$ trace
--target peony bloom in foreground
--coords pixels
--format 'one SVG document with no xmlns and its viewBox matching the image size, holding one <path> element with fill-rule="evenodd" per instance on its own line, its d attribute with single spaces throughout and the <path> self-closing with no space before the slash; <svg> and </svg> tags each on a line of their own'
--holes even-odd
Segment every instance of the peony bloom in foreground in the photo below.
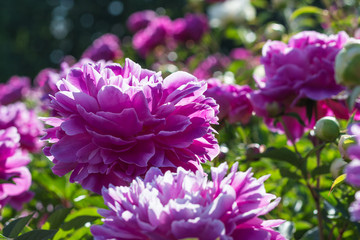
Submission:
<svg viewBox="0 0 360 240">
<path fill-rule="evenodd" d="M 104 188 L 102 192 L 106 204 L 110 210 L 100 209 L 99 213 L 106 218 L 101 226 L 95 225 L 90 228 L 96 240 L 115 239 L 176 239 L 195 238 L 201 240 L 230 239 L 275 240 L 286 239 L 272 229 L 285 221 L 281 220 L 263 220 L 259 218 L 269 212 L 278 205 L 280 199 L 271 194 L 266 193 L 263 182 L 270 176 L 264 176 L 259 179 L 254 178 L 250 170 L 243 172 L 237 172 L 238 163 L 234 164 L 230 173 L 226 176 L 228 165 L 224 163 L 217 168 L 211 168 L 211 175 L 213 181 L 209 181 L 200 171 L 195 173 L 187 171 L 182 168 L 178 168 L 176 174 L 168 171 L 163 174 L 158 168 L 151 168 L 146 175 L 144 180 L 138 178 L 132 182 L 129 187 L 116 187 L 111 185 L 108 189 Z"/>
<path fill-rule="evenodd" d="M 17 131 L 20 136 L 20 142 L 21 148 L 25 149 L 29 151 L 34 152 L 40 151 L 42 144 L 40 137 L 43 132 L 43 125 L 41 121 L 39 121 L 36 112 L 33 110 L 29 110 L 23 102 L 19 102 L 5 106 L 0 106 L 0 129 L 5 129 L 11 127 L 16 127 Z"/>
<path fill-rule="evenodd" d="M 95 61 L 103 60 L 108 61 L 116 60 L 122 56 L 122 52 L 120 48 L 120 41 L 119 39 L 116 35 L 108 33 L 109 34 L 105 34 L 94 41 L 93 44 L 86 49 L 82 56 L 82 58 L 87 58 L 92 60 Z"/>
<path fill-rule="evenodd" d="M 143 176 L 150 167 L 155 166 L 165 170 L 169 169 L 174 170 L 180 166 L 194 171 L 202 167 L 199 164 L 213 159 L 220 152 L 210 124 L 217 124 L 218 107 L 214 100 L 203 95 L 206 89 L 206 83 L 185 72 L 175 72 L 163 80 L 161 74 L 144 69 L 127 58 L 123 67 L 117 64 L 104 65 L 100 62 L 96 64 L 87 63 L 80 68 L 73 68 L 64 80 L 58 84 L 60 90 L 52 99 L 51 106 L 61 117 L 45 118 L 46 123 L 55 127 L 46 130 L 47 134 L 44 138 L 54 145 L 44 148 L 45 154 L 50 157 L 55 165 L 52 169 L 54 173 L 61 176 L 72 171 L 70 182 L 78 182 L 85 188 L 100 193 L 102 187 L 111 183 L 115 185 L 124 185 L 130 183 L 136 176 Z"/>
<path fill-rule="evenodd" d="M 11 127 L 6 129 L 0 130 L 0 179 L 3 181 L 8 181 L 10 182 L 0 184 L 0 210 L 7 204 L 11 205 L 14 209 L 20 210 L 23 204 L 31 199 L 33 195 L 29 190 L 31 183 L 31 175 L 29 171 L 25 166 L 31 161 L 26 151 L 20 149 L 20 136 L 17 131 L 16 127 Z"/>
<path fill-rule="evenodd" d="M 253 110 L 252 105 L 249 98 L 249 95 L 253 90 L 247 85 L 242 86 L 234 84 L 224 84 L 219 80 L 214 78 L 207 80 L 208 86 L 205 96 L 212 97 L 218 103 L 220 108 L 220 112 L 218 116 L 219 120 L 226 119 L 231 123 L 240 122 L 243 124 L 247 124 L 251 118 Z"/>
</svg>

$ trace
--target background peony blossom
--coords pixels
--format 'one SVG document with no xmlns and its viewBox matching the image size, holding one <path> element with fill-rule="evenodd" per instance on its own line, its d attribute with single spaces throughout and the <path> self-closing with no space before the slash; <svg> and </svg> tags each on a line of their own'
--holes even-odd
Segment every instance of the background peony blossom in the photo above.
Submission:
<svg viewBox="0 0 360 240">
<path fill-rule="evenodd" d="M 346 106 L 339 101 L 331 99 L 345 88 L 336 83 L 334 76 L 335 57 L 349 39 L 348 35 L 344 32 L 334 35 L 329 36 L 311 31 L 306 31 L 295 35 L 290 39 L 288 44 L 277 41 L 268 41 L 263 48 L 263 52 L 261 60 L 265 69 L 265 77 L 255 77 L 257 85 L 259 89 L 254 91 L 250 97 L 255 113 L 260 116 L 264 117 L 269 127 L 276 131 L 283 132 L 282 126 L 271 126 L 273 121 L 273 117 L 280 116 L 291 113 L 297 113 L 306 124 L 303 126 L 294 119 L 289 118 L 284 122 L 288 122 L 287 127 L 290 132 L 291 138 L 295 141 L 303 135 L 304 131 L 308 130 L 312 128 L 316 120 L 324 116 L 335 114 L 339 118 L 345 119 L 349 118 L 351 114 L 346 110 Z M 308 121 L 306 114 L 306 105 L 313 104 L 314 115 L 318 118 Z"/>
<path fill-rule="evenodd" d="M 146 10 L 142 11 L 136 12 L 130 15 L 127 21 L 127 25 L 128 29 L 134 33 L 138 32 L 140 30 L 145 28 L 149 25 L 151 21 L 158 17 L 158 16 L 154 11 L 150 10 Z"/>
<path fill-rule="evenodd" d="M 40 137 L 43 133 L 43 124 L 38 119 L 36 112 L 32 110 L 27 109 L 24 103 L 18 102 L 5 106 L 0 106 L 0 129 L 6 129 L 10 127 L 16 127 L 17 131 L 20 136 L 20 142 L 21 148 L 25 149 L 31 152 L 38 152 L 44 144 L 40 141 Z"/>
<path fill-rule="evenodd" d="M 11 127 L 4 129 L 0 130 L 0 180 L 11 181 L 7 183 L 0 183 L 0 210 L 7 204 L 11 205 L 14 209 L 20 210 L 23 204 L 31 199 L 33 195 L 29 190 L 31 183 L 31 175 L 29 171 L 25 166 L 30 162 L 30 158 L 26 151 L 22 150 L 19 143 L 20 137 L 15 127 Z"/>
<path fill-rule="evenodd" d="M 222 72 L 229 66 L 231 62 L 229 58 L 220 54 L 215 54 L 207 57 L 205 60 L 198 64 L 197 68 L 193 71 L 194 76 L 195 76 L 200 79 L 208 79 L 213 77 L 214 73 L 218 71 Z"/>
<path fill-rule="evenodd" d="M 100 226 L 95 225 L 90 228 L 96 240 L 111 239 L 175 239 L 196 238 L 202 240 L 228 239 L 275 240 L 286 239 L 272 229 L 285 221 L 279 220 L 263 220 L 258 217 L 265 215 L 278 205 L 280 199 L 271 194 L 266 193 L 263 182 L 270 176 L 264 176 L 259 179 L 254 178 L 250 170 L 243 172 L 237 172 L 238 164 L 234 164 L 230 173 L 226 176 L 228 165 L 224 163 L 217 168 L 211 168 L 211 174 L 213 181 L 208 181 L 206 177 L 199 171 L 195 173 L 187 171 L 180 167 L 175 174 L 169 171 L 163 174 L 158 168 L 151 168 L 146 175 L 144 180 L 138 178 L 131 183 L 130 187 L 116 187 L 111 185 L 108 189 L 104 188 L 102 192 L 109 210 L 102 209 L 98 212 L 105 217 L 104 224 Z"/>
<path fill-rule="evenodd" d="M 27 77 L 12 76 L 8 81 L 7 83 L 0 84 L 0 104 L 2 105 L 6 105 L 22 100 L 27 94 L 30 90 L 30 79 Z"/>
<path fill-rule="evenodd" d="M 351 221 L 360 221 L 360 191 L 357 191 L 355 195 L 355 200 L 350 206 L 349 210 L 351 217 Z"/>
<path fill-rule="evenodd" d="M 172 22 L 169 17 L 165 16 L 154 18 L 147 27 L 139 31 L 134 35 L 133 40 L 133 46 L 136 51 L 143 57 L 147 56 L 151 50 L 160 45 L 166 45 L 172 36 Z"/>
<path fill-rule="evenodd" d="M 209 125 L 217 123 L 218 107 L 213 99 L 205 97 L 206 83 L 198 80 L 193 76 L 184 72 L 177 72 L 162 80 L 161 74 L 146 70 L 127 58 L 123 67 L 117 64 L 106 65 L 100 62 L 96 64 L 84 64 L 82 68 L 74 68 L 58 85 L 60 90 L 53 98 L 51 106 L 61 117 L 45 118 L 45 122 L 54 127 L 46 130 L 47 134 L 43 139 L 47 140 L 54 145 L 45 148 L 44 152 L 54 162 L 53 172 L 61 176 L 72 171 L 70 182 L 78 182 L 85 188 L 100 193 L 102 186 L 106 186 L 110 183 L 117 185 L 129 184 L 136 176 L 143 176 L 151 166 L 174 170 L 180 166 L 194 171 L 202 167 L 199 164 L 213 159 L 219 153 L 219 148 L 213 134 L 214 130 Z"/>
<path fill-rule="evenodd" d="M 204 34 L 209 30 L 208 21 L 205 15 L 195 14 L 188 14 L 184 17 L 186 18 L 182 18 L 176 19 L 173 23 L 173 35 L 174 39 L 181 42 L 185 42 L 191 40 L 195 42 L 196 42 L 200 41 Z"/>
<path fill-rule="evenodd" d="M 214 78 L 207 80 L 208 86 L 205 96 L 214 98 L 219 105 L 220 112 L 218 116 L 219 120 L 226 119 L 231 123 L 240 122 L 243 124 L 247 124 L 252 116 L 253 108 L 249 98 L 252 91 L 252 89 L 247 85 L 242 86 L 234 84 L 224 84 L 219 80 Z"/>
<path fill-rule="evenodd" d="M 96 61 L 102 60 L 109 61 L 115 60 L 121 57 L 122 56 L 122 52 L 120 46 L 120 42 L 119 38 L 115 35 L 113 34 L 107 33 L 95 40 L 92 45 L 88 47 L 85 51 L 82 56 L 82 58 L 87 58 Z"/>
</svg>

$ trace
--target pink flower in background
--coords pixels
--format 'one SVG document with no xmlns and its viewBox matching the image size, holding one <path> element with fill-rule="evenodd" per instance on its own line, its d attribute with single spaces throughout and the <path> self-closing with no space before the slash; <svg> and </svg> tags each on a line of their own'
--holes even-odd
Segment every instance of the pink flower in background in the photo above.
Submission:
<svg viewBox="0 0 360 240">
<path fill-rule="evenodd" d="M 273 117 L 294 113 L 298 114 L 305 124 L 303 127 L 295 118 L 288 116 L 285 122 L 292 136 L 287 135 L 295 141 L 301 137 L 305 131 L 311 129 L 314 125 L 316 121 L 314 113 L 312 121 L 308 121 L 306 113 L 306 104 L 313 104 L 313 111 L 317 110 L 317 114 L 318 119 L 324 116 L 335 114 L 338 118 L 347 119 L 352 114 L 347 111 L 343 111 L 344 107 L 341 101 L 331 100 L 334 96 L 341 92 L 344 88 L 336 83 L 334 76 L 335 57 L 349 39 L 348 35 L 344 32 L 334 35 L 329 36 L 311 31 L 305 31 L 291 37 L 288 44 L 278 41 L 268 41 L 263 48 L 263 55 L 260 61 L 264 64 L 265 70 L 265 76 L 261 78 L 257 77 L 255 79 L 259 88 L 252 93 L 250 98 L 253 105 L 255 113 L 260 116 L 265 117 L 269 127 L 276 131 L 283 132 L 283 128 L 279 123 L 274 128 L 273 123 Z"/>
<path fill-rule="evenodd" d="M 50 95 L 54 95 L 58 90 L 56 84 L 60 79 L 61 78 L 59 73 L 58 73 L 56 69 L 47 68 L 42 70 L 41 70 L 35 78 L 34 81 L 37 86 L 43 94 L 41 100 L 50 99 Z"/>
<path fill-rule="evenodd" d="M 15 127 L 20 135 L 20 142 L 21 148 L 25 149 L 31 152 L 35 152 L 39 151 L 43 145 L 39 138 L 43 133 L 43 124 L 38 119 L 36 112 L 32 110 L 27 109 L 24 103 L 19 102 L 5 106 L 0 106 L 0 129 L 6 129 L 10 127 Z"/>
<path fill-rule="evenodd" d="M 335 57 L 349 39 L 348 35 L 344 32 L 334 35 L 329 36 L 315 32 L 309 31 L 305 31 L 291 37 L 288 44 L 277 41 L 268 41 L 263 48 L 263 55 L 260 61 L 264 64 L 265 70 L 265 77 L 261 79 L 256 79 L 259 89 L 251 95 L 261 95 L 267 102 L 261 103 L 265 105 L 270 102 L 275 102 L 282 104 L 286 107 L 293 107 L 303 98 L 314 100 L 321 100 L 328 99 L 342 91 L 344 88 L 336 83 L 334 76 L 334 69 Z"/>
<path fill-rule="evenodd" d="M 126 185 L 138 176 L 143 176 L 151 166 L 174 170 L 180 166 L 194 171 L 202 167 L 199 164 L 213 159 L 219 153 L 219 148 L 213 134 L 214 130 L 209 125 L 217 123 L 218 107 L 214 100 L 203 95 L 206 89 L 206 83 L 198 80 L 193 76 L 184 72 L 175 72 L 163 80 L 161 74 L 144 69 L 127 58 L 124 67 L 117 64 L 104 65 L 103 63 L 91 64 L 86 64 L 81 68 L 73 68 L 59 86 L 60 91 L 56 93 L 50 105 L 62 117 L 56 118 L 46 118 L 46 123 L 55 127 L 46 130 L 47 135 L 43 138 L 54 144 L 44 149 L 45 154 L 54 162 L 53 172 L 61 176 L 72 171 L 70 182 L 78 182 L 85 188 L 100 193 L 102 187 L 111 183 L 117 185 Z"/>
<path fill-rule="evenodd" d="M 196 238 L 202 240 L 229 239 L 274 240 L 286 239 L 272 229 L 285 221 L 281 220 L 263 220 L 258 217 L 268 213 L 278 205 L 281 199 L 265 191 L 264 182 L 269 176 L 264 176 L 258 179 L 254 178 L 250 168 L 247 172 L 237 172 L 238 163 L 234 163 L 230 173 L 226 176 L 228 165 L 224 163 L 217 168 L 211 168 L 212 181 L 208 181 L 207 176 L 199 171 L 195 173 L 187 171 L 180 167 L 175 174 L 169 171 L 163 173 L 157 168 L 150 168 L 144 179 L 138 178 L 133 181 L 129 187 L 119 187 L 110 185 L 109 189 L 103 188 L 102 194 L 109 210 L 102 209 L 98 211 L 105 219 L 103 225 L 95 225 L 90 228 L 95 240 L 114 239 L 179 239 Z"/>
<path fill-rule="evenodd" d="M 233 49 L 230 53 L 230 57 L 233 59 L 238 60 L 246 60 L 252 57 L 252 54 L 250 50 L 243 48 L 237 48 Z"/>
<path fill-rule="evenodd" d="M 106 61 L 110 61 L 115 60 L 121 57 L 122 56 L 122 52 L 120 46 L 120 41 L 119 39 L 116 35 L 108 33 L 109 34 L 105 34 L 94 41 L 93 44 L 86 49 L 82 56 L 82 58 L 88 58 L 94 61 L 104 60 Z"/>
<path fill-rule="evenodd" d="M 10 181 L 7 183 L 0 183 L 0 209 L 1 209 L 8 204 L 17 210 L 21 209 L 23 204 L 27 202 L 32 198 L 33 194 L 29 190 L 31 183 L 31 175 L 29 171 L 25 166 L 30 162 L 30 158 L 26 151 L 22 150 L 19 143 L 20 137 L 15 127 L 11 127 L 4 129 L 0 130 L 0 180 Z"/>
<path fill-rule="evenodd" d="M 234 84 L 224 84 L 219 80 L 214 78 L 207 80 L 208 86 L 205 96 L 214 98 L 219 105 L 220 112 L 218 116 L 219 120 L 226 119 L 231 123 L 240 122 L 244 124 L 248 123 L 252 115 L 253 110 L 252 105 L 249 98 L 249 94 L 253 91 L 250 87 L 246 85 L 242 86 Z"/>
<path fill-rule="evenodd" d="M 138 31 L 147 27 L 150 23 L 152 21 L 159 16 L 153 11 L 151 10 L 146 10 L 142 11 L 136 12 L 130 15 L 127 21 L 127 26 L 130 31 L 134 33 L 138 32 Z"/>
<path fill-rule="evenodd" d="M 147 56 L 151 50 L 160 45 L 166 45 L 168 40 L 172 37 L 172 23 L 169 17 L 165 16 L 161 16 L 156 18 L 145 28 L 139 31 L 134 35 L 133 40 L 133 46 L 136 51 L 143 57 Z"/>
<path fill-rule="evenodd" d="M 229 66 L 231 62 L 229 58 L 220 54 L 215 54 L 209 56 L 197 66 L 193 73 L 197 78 L 202 79 L 207 79 L 212 78 L 214 73 L 218 71 L 222 72 Z"/>
<path fill-rule="evenodd" d="M 27 94 L 30 90 L 30 79 L 27 77 L 12 76 L 8 81 L 7 83 L 0 84 L 0 104 L 2 105 L 6 105 L 22 100 Z"/>
<path fill-rule="evenodd" d="M 186 18 L 181 18 L 174 20 L 173 25 L 173 36 L 176 41 L 185 42 L 191 40 L 195 42 L 196 42 L 200 41 L 202 37 L 209 29 L 207 17 L 205 15 L 195 14 L 188 14 L 184 17 Z"/>
<path fill-rule="evenodd" d="M 350 206 L 349 210 L 351 217 L 351 221 L 360 221 L 360 191 L 357 191 L 355 195 L 355 200 Z"/>
</svg>

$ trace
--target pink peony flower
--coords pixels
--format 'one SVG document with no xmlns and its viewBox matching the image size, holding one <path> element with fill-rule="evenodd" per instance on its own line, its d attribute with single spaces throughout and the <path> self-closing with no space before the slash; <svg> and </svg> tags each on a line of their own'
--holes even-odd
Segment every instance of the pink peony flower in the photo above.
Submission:
<svg viewBox="0 0 360 240">
<path fill-rule="evenodd" d="M 28 110 L 24 103 L 19 102 L 5 106 L 0 106 L 0 129 L 6 129 L 10 127 L 16 127 L 17 131 L 20 136 L 20 144 L 22 148 L 32 152 L 36 152 L 40 150 L 43 145 L 39 138 L 42 133 L 43 129 L 43 124 L 38 119 L 37 115 L 34 110 Z"/>
<path fill-rule="evenodd" d="M 154 19 L 158 17 L 156 13 L 154 11 L 150 10 L 146 10 L 142 11 L 136 12 L 129 16 L 128 20 L 127 21 L 127 26 L 130 31 L 134 33 L 138 32 L 138 31 L 147 27 Z"/>
<path fill-rule="evenodd" d="M 251 51 L 248 50 L 244 48 L 237 48 L 233 49 L 230 53 L 230 57 L 233 59 L 238 60 L 248 60 L 248 59 L 253 57 Z"/>
<path fill-rule="evenodd" d="M 121 57 L 122 56 L 122 52 L 120 48 L 120 41 L 118 37 L 116 35 L 108 33 L 102 36 L 95 40 L 91 46 L 86 49 L 82 56 L 82 58 L 88 58 L 94 61 L 104 60 L 106 61 L 110 61 L 115 60 Z"/>
<path fill-rule="evenodd" d="M 328 99 L 342 91 L 344 88 L 336 83 L 334 76 L 334 69 L 335 57 L 349 39 L 348 35 L 344 32 L 341 32 L 337 35 L 326 36 L 326 35 L 310 31 L 306 31 L 295 35 L 290 39 L 288 44 L 277 41 L 268 41 L 263 48 L 263 56 L 261 60 L 265 68 L 265 77 L 262 79 L 256 79 L 259 89 L 253 93 L 254 96 L 261 95 L 266 102 L 262 104 L 264 105 L 269 102 L 275 102 L 292 107 L 296 105 L 300 99 L 322 100 Z"/>
<path fill-rule="evenodd" d="M 129 184 L 136 176 L 143 176 L 151 166 L 174 170 L 180 166 L 194 171 L 200 168 L 200 163 L 213 159 L 218 154 L 219 149 L 210 124 L 216 124 L 218 107 L 213 99 L 206 98 L 203 94 L 206 89 L 206 83 L 198 80 L 193 76 L 184 72 L 177 72 L 162 80 L 161 74 L 144 69 L 127 58 L 123 67 L 117 64 L 104 65 L 103 63 L 94 64 L 88 63 L 81 68 L 74 68 L 58 85 L 60 90 L 53 98 L 51 106 L 62 117 L 56 118 L 45 118 L 46 123 L 55 127 L 46 130 L 47 135 L 43 138 L 54 144 L 44 149 L 45 154 L 54 162 L 53 172 L 60 176 L 72 171 L 70 182 L 78 182 L 85 188 L 100 193 L 102 186 L 106 186 L 110 183 L 117 185 Z"/>
<path fill-rule="evenodd" d="M 220 121 L 225 118 L 231 123 L 240 122 L 244 124 L 248 123 L 252 115 L 253 109 L 249 98 L 249 94 L 253 91 L 250 87 L 246 85 L 242 86 L 234 84 L 224 84 L 219 80 L 214 78 L 207 80 L 208 86 L 205 96 L 214 98 L 219 105 L 220 112 L 218 116 Z"/>
<path fill-rule="evenodd" d="M 5 205 L 10 204 L 14 209 L 20 210 L 23 204 L 31 199 L 33 195 L 29 190 L 31 183 L 31 175 L 29 171 L 25 166 L 31 161 L 26 151 L 20 149 L 20 136 L 17 131 L 16 127 L 10 127 L 5 129 L 0 130 L 0 179 L 4 181 L 10 181 L 6 183 L 0 183 L 0 209 L 2 209 Z"/>
<path fill-rule="evenodd" d="M 291 138 L 295 141 L 303 135 L 304 131 L 311 129 L 315 125 L 316 120 L 324 116 L 335 114 L 339 118 L 346 119 L 350 117 L 351 113 L 349 113 L 343 103 L 332 99 L 336 95 L 345 89 L 336 83 L 334 76 L 335 57 L 349 39 L 348 35 L 344 32 L 334 35 L 329 36 L 311 31 L 306 31 L 295 35 L 290 39 L 288 44 L 277 41 L 268 41 L 263 48 L 263 55 L 260 61 L 264 64 L 265 70 L 265 77 L 255 79 L 259 88 L 250 94 L 250 98 L 254 108 L 255 113 L 260 116 L 271 119 L 266 119 L 268 126 L 274 130 L 283 131 L 282 126 L 278 125 L 273 128 L 273 117 L 294 113 L 298 114 L 306 125 L 302 127 L 299 122 L 295 119 L 288 116 L 287 127 L 290 132 Z M 306 106 L 313 103 L 313 111 L 317 110 L 317 114 L 312 114 L 313 118 L 309 121 L 306 115 Z"/>
<path fill-rule="evenodd" d="M 193 173 L 178 167 L 176 174 L 168 171 L 163 174 L 158 168 L 151 168 L 146 175 L 144 180 L 139 178 L 133 181 L 129 187 L 117 187 L 110 185 L 109 189 L 103 188 L 102 193 L 109 210 L 102 209 L 98 211 L 104 218 L 104 225 L 95 225 L 90 228 L 95 240 L 114 239 L 179 239 L 196 238 L 202 240 L 222 239 L 281 240 L 285 238 L 272 229 L 285 221 L 281 220 L 262 220 L 259 216 L 265 215 L 278 205 L 280 198 L 265 192 L 264 181 L 270 176 L 264 176 L 259 179 L 254 178 L 250 168 L 247 172 L 237 172 L 238 163 L 234 164 L 229 174 L 225 177 L 228 169 L 227 163 L 223 163 L 217 168 L 211 168 L 212 181 L 208 181 L 206 176 L 199 172 Z"/>
<path fill-rule="evenodd" d="M 360 191 L 357 191 L 355 195 L 355 200 L 350 206 L 349 210 L 351 218 L 351 221 L 360 221 Z"/>
<path fill-rule="evenodd" d="M 0 104 L 2 105 L 6 105 L 22 100 L 26 94 L 30 91 L 30 79 L 27 77 L 12 76 L 8 81 L 7 83 L 1 84 L 0 85 Z"/>
<path fill-rule="evenodd" d="M 148 55 L 151 50 L 160 45 L 166 45 L 167 42 L 172 35 L 172 23 L 170 19 L 166 16 L 161 16 L 163 17 L 158 17 L 151 21 L 151 22 L 146 28 L 139 31 L 134 35 L 133 40 L 133 46 L 140 55 L 140 56 L 145 57 Z"/>
<path fill-rule="evenodd" d="M 202 79 L 207 79 L 212 78 L 214 73 L 218 71 L 219 71 L 223 72 L 230 64 L 231 63 L 229 58 L 220 54 L 209 55 L 204 61 L 202 61 L 194 71 L 193 73 L 197 78 Z"/>
<path fill-rule="evenodd" d="M 184 17 L 186 18 L 182 18 L 176 19 L 173 23 L 173 35 L 174 39 L 180 42 L 185 42 L 191 40 L 195 42 L 196 42 L 200 41 L 203 35 L 209 30 L 208 21 L 205 15 L 188 14 Z"/>
</svg>

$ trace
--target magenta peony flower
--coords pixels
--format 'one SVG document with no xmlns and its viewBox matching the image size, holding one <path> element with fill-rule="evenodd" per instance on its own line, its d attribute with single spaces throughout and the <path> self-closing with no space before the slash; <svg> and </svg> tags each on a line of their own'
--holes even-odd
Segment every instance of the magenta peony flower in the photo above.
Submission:
<svg viewBox="0 0 360 240">
<path fill-rule="evenodd" d="M 34 110 L 28 110 L 24 104 L 20 102 L 5 106 L 0 106 L 0 129 L 4 129 L 15 126 L 20 136 L 20 143 L 21 147 L 32 152 L 36 152 L 40 150 L 43 145 L 39 138 L 42 133 L 43 129 L 43 124 L 39 121 L 37 116 Z"/>
<path fill-rule="evenodd" d="M 134 33 L 138 32 L 138 31 L 147 27 L 150 23 L 152 21 L 159 16 L 153 11 L 151 10 L 145 10 L 143 11 L 136 12 L 130 15 L 127 21 L 127 26 L 130 31 Z"/>
<path fill-rule="evenodd" d="M 1 84 L 0 85 L 0 104 L 2 105 L 6 105 L 22 100 L 26 94 L 30 91 L 30 79 L 27 77 L 12 76 L 8 81 L 7 83 Z"/>
<path fill-rule="evenodd" d="M 46 130 L 47 135 L 43 138 L 55 144 L 44 149 L 45 154 L 54 162 L 53 172 L 58 175 L 63 175 L 72 171 L 71 182 L 78 182 L 85 188 L 100 193 L 102 186 L 106 186 L 110 183 L 118 185 L 129 184 L 136 176 L 143 176 L 151 166 L 174 170 L 179 166 L 196 171 L 200 167 L 200 163 L 213 159 L 218 153 L 219 149 L 210 124 L 216 124 L 218 107 L 213 99 L 204 97 L 203 93 L 206 89 L 206 83 L 185 72 L 177 72 L 162 80 L 161 74 L 146 70 L 127 58 L 123 67 L 117 64 L 105 65 L 101 63 L 95 64 L 88 63 L 81 68 L 73 68 L 59 86 L 60 91 L 55 94 L 50 106 L 57 111 L 61 117 L 57 118 L 46 118 L 46 123 L 55 127 Z"/>
<path fill-rule="evenodd" d="M 175 174 L 169 171 L 163 173 L 157 168 L 151 168 L 146 175 L 144 180 L 139 178 L 133 181 L 129 187 L 117 187 L 110 185 L 109 189 L 103 188 L 102 193 L 109 210 L 102 209 L 98 212 L 105 217 L 103 225 L 95 225 L 90 228 L 96 240 L 115 239 L 175 239 L 196 238 L 202 240 L 222 239 L 281 240 L 285 238 L 272 229 L 285 221 L 281 220 L 262 220 L 259 216 L 265 215 L 278 205 L 280 198 L 265 192 L 264 182 L 269 176 L 264 176 L 259 179 L 254 178 L 250 168 L 247 172 L 237 172 L 238 164 L 234 164 L 229 174 L 225 177 L 228 169 L 227 163 L 223 163 L 217 168 L 211 168 L 212 181 L 208 181 L 206 177 L 199 171 L 195 173 L 187 171 L 180 167 Z"/>
<path fill-rule="evenodd" d="M 238 60 L 249 60 L 247 59 L 252 58 L 252 53 L 248 49 L 242 48 L 237 48 L 233 49 L 230 53 L 230 57 L 233 59 Z"/>
<path fill-rule="evenodd" d="M 54 95 L 58 90 L 56 84 L 60 79 L 61 78 L 59 74 L 55 69 L 47 68 L 42 70 L 41 70 L 35 78 L 34 81 L 37 86 L 40 90 L 43 95 L 42 94 L 41 100 L 49 100 L 50 98 L 49 94 Z"/>
<path fill-rule="evenodd" d="M 265 77 L 255 79 L 259 88 L 250 94 L 250 98 L 254 108 L 255 113 L 260 116 L 265 117 L 269 127 L 274 130 L 282 132 L 283 128 L 278 124 L 274 127 L 272 118 L 278 116 L 295 113 L 299 115 L 305 123 L 305 126 L 301 126 L 300 123 L 288 116 L 285 122 L 290 133 L 286 134 L 295 141 L 301 137 L 306 130 L 312 129 L 316 120 L 324 116 L 335 114 L 337 117 L 347 119 L 352 114 L 342 110 L 346 109 L 340 101 L 330 99 L 344 89 L 344 88 L 336 83 L 334 76 L 335 57 L 349 39 L 348 35 L 344 32 L 334 35 L 327 36 L 313 31 L 306 31 L 295 35 L 290 39 L 288 44 L 277 41 L 268 41 L 263 48 L 263 56 L 261 60 L 265 68 Z M 306 115 L 306 108 L 307 104 L 313 104 L 313 111 L 317 110 L 317 114 L 312 114 L 313 118 L 309 122 Z"/>
<path fill-rule="evenodd" d="M 246 85 L 242 86 L 234 84 L 224 84 L 219 80 L 214 78 L 207 80 L 208 86 L 205 96 L 214 98 L 220 107 L 219 120 L 226 118 L 231 123 L 240 122 L 244 124 L 248 123 L 252 115 L 253 109 L 249 98 L 249 94 L 253 91 L 250 87 Z"/>
<path fill-rule="evenodd" d="M 293 107 L 297 104 L 299 100 L 304 98 L 314 100 L 321 100 L 328 99 L 342 91 L 344 88 L 336 83 L 334 76 L 334 69 L 335 57 L 349 39 L 348 35 L 344 31 L 336 35 L 327 36 L 316 32 L 306 31 L 293 36 L 287 44 L 277 41 L 268 41 L 263 48 L 263 56 L 261 60 L 265 68 L 265 78 L 261 79 L 256 79 L 259 89 L 252 94 L 257 100 L 261 99 L 256 95 L 260 95 L 264 102 L 260 103 L 264 106 L 270 103 L 275 102 L 285 105 L 285 107 Z"/>
<path fill-rule="evenodd" d="M 203 35 L 209 30 L 208 21 L 205 15 L 190 14 L 186 14 L 185 18 L 181 18 L 177 19 L 173 22 L 173 35 L 174 39 L 180 42 L 185 42 L 191 40 L 196 42 L 200 41 Z"/>
<path fill-rule="evenodd" d="M 11 205 L 14 209 L 20 210 L 23 204 L 31 199 L 33 195 L 29 190 L 31 183 L 31 175 L 29 171 L 25 166 L 31 161 L 26 151 L 20 149 L 20 136 L 17 132 L 17 129 L 14 127 L 10 127 L 5 129 L 0 130 L 0 179 L 3 181 L 10 181 L 7 183 L 0 183 L 0 210 L 7 204 Z"/>
<path fill-rule="evenodd" d="M 351 221 L 360 221 L 360 191 L 357 191 L 355 195 L 355 200 L 350 206 L 349 210 L 351 218 Z"/>
<path fill-rule="evenodd" d="M 118 37 L 116 35 L 108 33 L 102 36 L 95 40 L 91 46 L 86 49 L 82 56 L 82 58 L 88 58 L 94 61 L 104 60 L 106 61 L 110 61 L 115 60 L 121 57 L 122 56 L 122 52 L 120 48 L 120 41 Z"/>
<path fill-rule="evenodd" d="M 212 78 L 214 73 L 218 71 L 219 71 L 223 72 L 230 64 L 231 63 L 229 58 L 220 54 L 209 55 L 204 61 L 202 61 L 194 71 L 193 73 L 197 78 L 202 79 L 207 79 Z"/>
<path fill-rule="evenodd" d="M 151 21 L 151 22 L 146 28 L 139 31 L 134 35 L 133 40 L 133 46 L 138 52 L 142 57 L 146 57 L 152 49 L 160 45 L 165 45 L 170 37 L 172 36 L 172 23 L 170 19 L 166 16 L 161 16 L 163 17 L 158 17 Z"/>
</svg>

